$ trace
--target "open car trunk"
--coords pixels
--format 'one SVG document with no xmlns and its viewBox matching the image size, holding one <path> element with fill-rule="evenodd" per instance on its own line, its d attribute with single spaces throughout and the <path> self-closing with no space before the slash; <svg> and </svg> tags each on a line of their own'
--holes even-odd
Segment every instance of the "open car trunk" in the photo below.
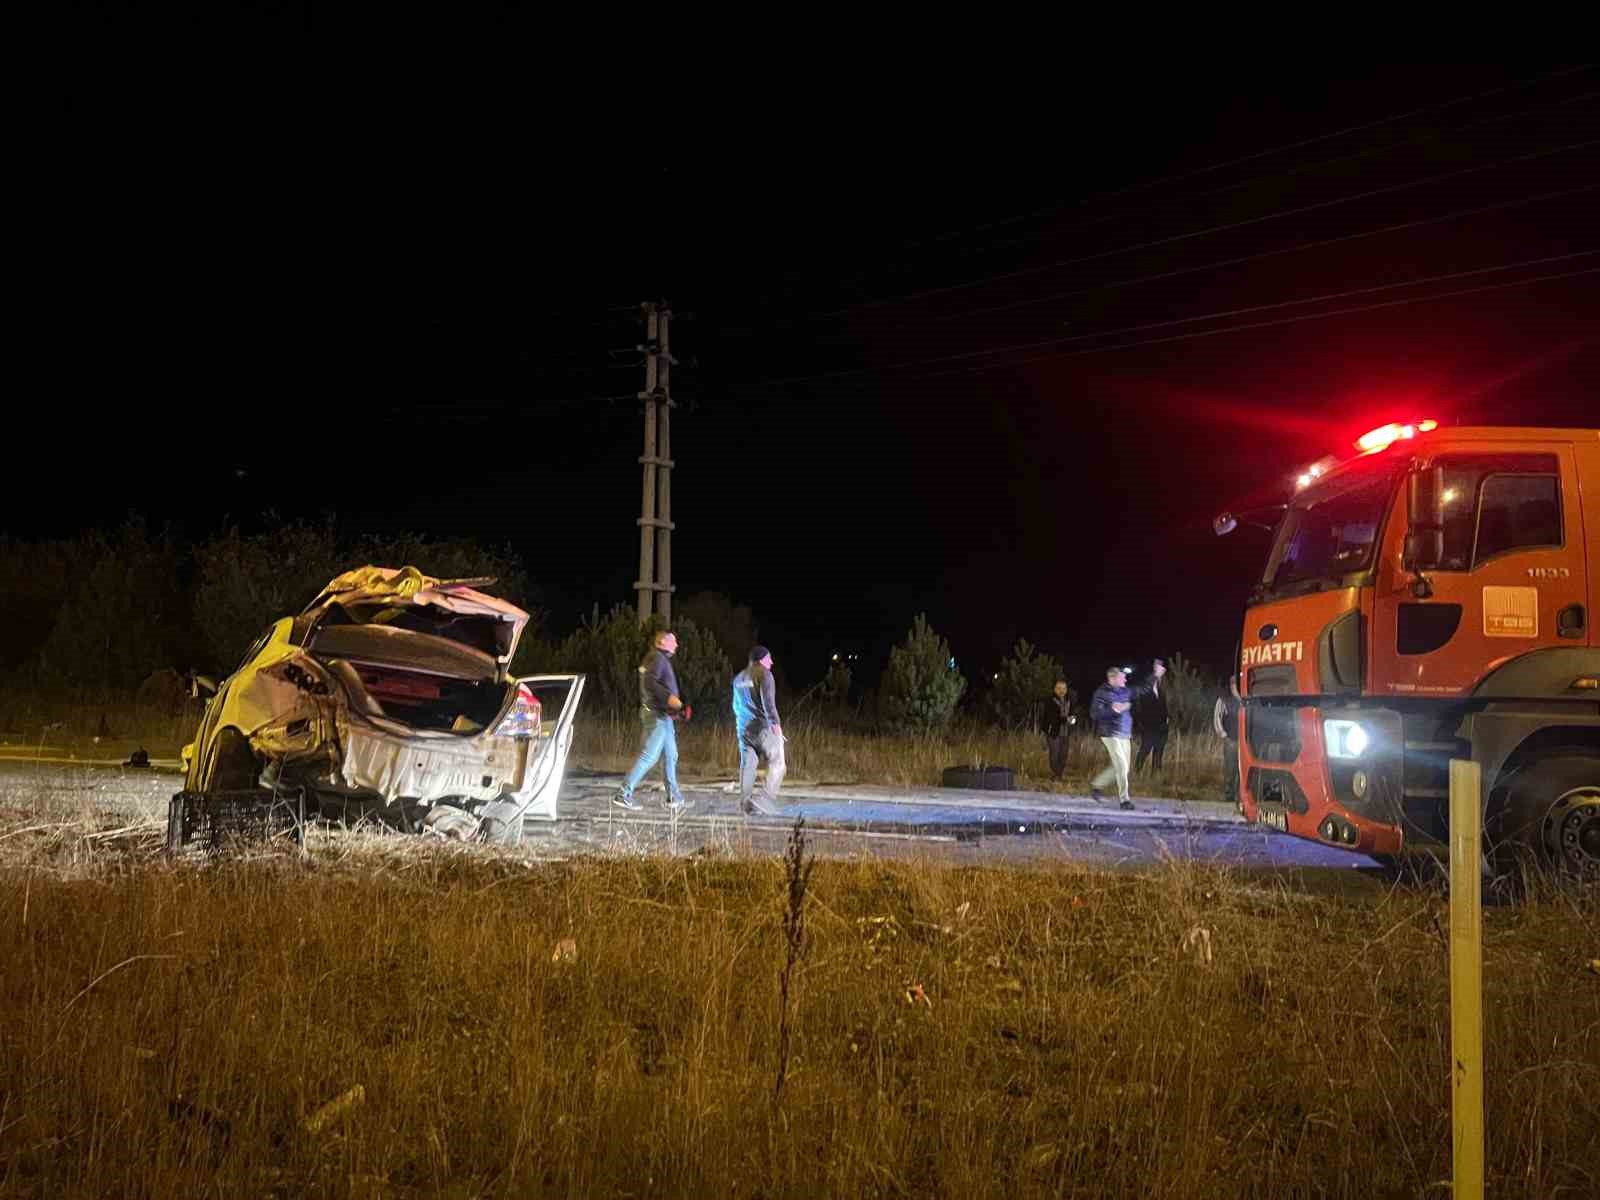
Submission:
<svg viewBox="0 0 1600 1200">
<path fill-rule="evenodd" d="M 330 668 L 343 685 L 354 711 L 398 721 L 414 729 L 471 735 L 495 725 L 516 696 L 516 684 L 502 681 L 496 662 L 483 653 L 428 634 L 410 632 L 390 626 L 334 625 L 319 629 L 307 645 L 311 655 Z"/>
<path fill-rule="evenodd" d="M 347 671 L 335 669 L 356 710 L 388 718 L 414 729 L 472 735 L 497 725 L 515 698 L 517 685 L 486 680 L 465 680 L 390 667 L 346 662 Z"/>
<path fill-rule="evenodd" d="M 336 579 L 314 608 L 318 610 L 304 648 L 338 677 L 356 712 L 393 721 L 416 731 L 473 735 L 496 726 L 516 699 L 516 684 L 507 681 L 506 668 L 527 615 L 517 608 L 458 583 L 438 581 L 414 572 L 364 568 Z"/>
</svg>

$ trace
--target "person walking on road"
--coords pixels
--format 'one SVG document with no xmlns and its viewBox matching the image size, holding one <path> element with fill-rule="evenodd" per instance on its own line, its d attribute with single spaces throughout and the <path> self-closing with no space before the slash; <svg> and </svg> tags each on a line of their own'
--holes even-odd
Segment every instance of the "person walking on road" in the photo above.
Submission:
<svg viewBox="0 0 1600 1200">
<path fill-rule="evenodd" d="M 1163 770 L 1164 751 L 1168 739 L 1170 715 L 1166 696 L 1158 688 L 1137 701 L 1134 709 L 1135 723 L 1140 735 L 1140 745 L 1134 765 L 1135 770 L 1141 770 L 1147 760 L 1151 761 L 1155 772 Z"/>
<path fill-rule="evenodd" d="M 1091 781 L 1091 797 L 1097 802 L 1104 798 L 1104 787 L 1115 781 L 1121 809 L 1133 810 L 1128 783 L 1132 726 L 1131 709 L 1135 700 L 1157 691 L 1159 682 L 1166 669 L 1159 659 L 1153 665 L 1154 675 L 1146 682 L 1131 689 L 1127 684 L 1128 667 L 1110 667 L 1107 672 L 1107 682 L 1096 689 L 1091 702 L 1090 715 L 1096 734 L 1106 748 L 1110 761 Z"/>
<path fill-rule="evenodd" d="M 1239 719 L 1241 700 L 1238 688 L 1238 678 L 1235 674 L 1229 678 L 1229 692 L 1219 697 L 1214 708 L 1213 721 L 1215 734 L 1223 739 L 1222 758 L 1224 799 L 1235 807 L 1236 811 L 1241 811 L 1239 765 Z"/>
<path fill-rule="evenodd" d="M 643 807 L 634 797 L 635 788 L 659 758 L 662 762 L 667 791 L 666 807 L 675 813 L 693 807 L 693 802 L 682 795 L 677 778 L 677 746 L 674 722 L 681 716 L 687 716 L 689 710 L 682 701 L 671 659 L 678 646 L 674 632 L 664 630 L 655 635 L 652 650 L 645 656 L 638 669 L 640 686 L 642 738 L 639 754 L 612 800 L 615 805 L 636 812 Z"/>
<path fill-rule="evenodd" d="M 1041 726 L 1046 742 L 1052 776 L 1058 781 L 1062 779 L 1068 756 L 1070 728 L 1074 720 L 1070 712 L 1070 702 L 1066 680 L 1058 679 L 1054 685 L 1053 694 L 1045 701 Z"/>
<path fill-rule="evenodd" d="M 759 811 L 772 814 L 777 812 L 777 794 L 786 770 L 783 735 L 775 699 L 775 683 L 772 673 L 773 661 L 768 648 L 758 645 L 750 650 L 747 667 L 732 679 L 732 705 L 740 767 L 741 811 L 747 815 Z M 766 765 L 766 781 L 760 806 L 755 803 L 753 795 L 758 762 Z"/>
</svg>

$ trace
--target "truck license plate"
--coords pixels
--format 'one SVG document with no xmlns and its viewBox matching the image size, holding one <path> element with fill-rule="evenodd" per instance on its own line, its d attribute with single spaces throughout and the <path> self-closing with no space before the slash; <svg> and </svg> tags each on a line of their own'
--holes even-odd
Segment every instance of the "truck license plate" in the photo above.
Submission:
<svg viewBox="0 0 1600 1200">
<path fill-rule="evenodd" d="M 1276 806 L 1258 805 L 1258 823 L 1280 831 L 1287 832 L 1287 814 L 1285 809 Z"/>
</svg>

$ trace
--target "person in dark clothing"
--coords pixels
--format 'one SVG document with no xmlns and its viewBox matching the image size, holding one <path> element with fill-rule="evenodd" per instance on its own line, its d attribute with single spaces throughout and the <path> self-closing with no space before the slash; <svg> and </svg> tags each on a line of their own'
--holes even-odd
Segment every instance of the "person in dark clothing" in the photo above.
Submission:
<svg viewBox="0 0 1600 1200">
<path fill-rule="evenodd" d="M 1222 757 L 1223 775 L 1223 798 L 1238 810 L 1243 811 L 1240 801 L 1239 750 L 1239 720 L 1241 701 L 1238 689 L 1237 675 L 1229 677 L 1229 692 L 1219 697 L 1214 709 L 1214 732 L 1223 739 Z"/>
<path fill-rule="evenodd" d="M 1092 798 L 1098 802 L 1104 797 L 1103 788 L 1114 781 L 1118 790 L 1120 808 L 1133 810 L 1128 783 L 1132 726 L 1131 710 L 1134 700 L 1158 690 L 1159 680 L 1166 670 L 1160 660 L 1155 660 L 1153 678 L 1135 688 L 1127 686 L 1128 667 L 1110 667 L 1107 672 L 1107 682 L 1096 689 L 1091 701 L 1090 714 L 1097 735 L 1108 752 L 1109 764 L 1091 780 Z"/>
<path fill-rule="evenodd" d="M 1141 770 L 1147 760 L 1152 762 L 1154 770 L 1158 772 L 1163 768 L 1164 753 L 1169 731 L 1169 712 L 1167 698 L 1161 690 L 1157 689 L 1139 699 L 1135 705 L 1135 725 L 1140 734 L 1140 745 L 1134 765 L 1135 770 Z"/>
<path fill-rule="evenodd" d="M 687 711 L 681 699 L 671 659 L 677 647 L 677 639 L 672 631 L 662 631 L 655 636 L 653 649 L 645 656 L 638 669 L 640 683 L 642 738 L 639 754 L 612 800 L 616 805 L 635 812 L 642 807 L 633 795 L 635 788 L 658 759 L 662 760 L 667 790 L 666 807 L 674 812 L 692 808 L 693 802 L 682 795 L 677 778 L 677 749 L 674 720 Z"/>
<path fill-rule="evenodd" d="M 777 794 L 785 772 L 784 742 L 775 697 L 775 685 L 772 673 L 773 659 L 765 646 L 751 648 L 747 667 L 732 679 L 732 705 L 740 764 L 741 810 L 748 815 L 758 810 L 753 795 L 758 762 L 766 765 L 767 774 L 760 811 L 777 813 Z"/>
<path fill-rule="evenodd" d="M 1062 778 L 1068 758 L 1070 729 L 1075 720 L 1070 711 L 1067 681 L 1058 679 L 1055 683 L 1052 695 L 1045 701 L 1041 726 L 1046 741 L 1052 775 L 1057 781 Z"/>
</svg>

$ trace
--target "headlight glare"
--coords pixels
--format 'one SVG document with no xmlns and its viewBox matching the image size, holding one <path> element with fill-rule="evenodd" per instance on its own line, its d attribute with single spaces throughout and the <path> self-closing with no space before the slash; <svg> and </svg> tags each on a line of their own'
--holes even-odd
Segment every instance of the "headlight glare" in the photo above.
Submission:
<svg viewBox="0 0 1600 1200">
<path fill-rule="evenodd" d="M 1362 756 L 1370 744 L 1370 737 L 1366 730 L 1359 722 L 1345 719 L 1330 719 L 1324 721 L 1324 737 L 1329 757 L 1337 759 L 1356 759 Z"/>
</svg>

